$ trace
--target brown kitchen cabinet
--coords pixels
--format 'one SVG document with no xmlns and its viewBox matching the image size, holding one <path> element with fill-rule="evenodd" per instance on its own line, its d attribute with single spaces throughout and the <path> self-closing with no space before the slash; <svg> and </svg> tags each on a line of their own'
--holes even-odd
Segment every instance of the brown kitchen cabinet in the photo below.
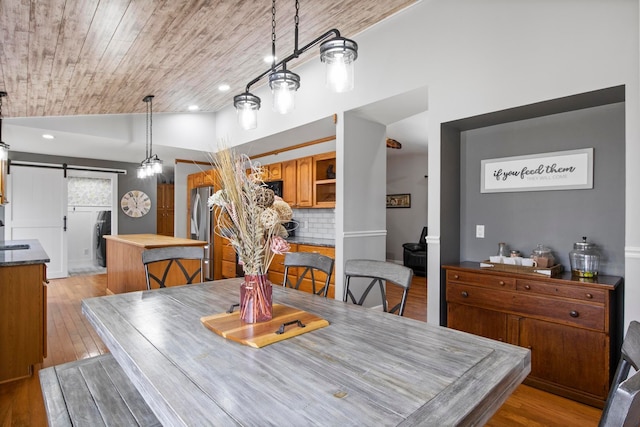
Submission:
<svg viewBox="0 0 640 427">
<path fill-rule="evenodd" d="M 297 208 L 312 207 L 313 203 L 313 164 L 312 157 L 306 157 L 283 162 L 281 164 L 281 175 L 283 183 L 283 200 L 289 204 L 293 208 Z"/>
<path fill-rule="evenodd" d="M 222 278 L 232 278 L 237 277 L 237 259 L 235 250 L 231 244 L 225 239 L 222 247 L 222 251 L 221 270 Z"/>
<path fill-rule="evenodd" d="M 572 278 L 570 272 L 551 278 L 547 276 L 485 270 L 479 267 L 479 263 L 465 262 L 458 265 L 444 266 L 446 277 L 447 326 L 456 329 L 531 349 L 531 372 L 525 383 L 550 392 L 597 407 L 603 407 L 619 357 L 622 337 L 619 304 L 619 290 L 622 286 L 622 278 L 614 276 L 599 276 L 596 281 L 586 282 Z"/>
<path fill-rule="evenodd" d="M 304 158 L 297 159 L 296 168 L 296 200 L 295 207 L 313 207 L 313 161 L 312 157 L 306 157 Z"/>
<path fill-rule="evenodd" d="M 0 383 L 30 376 L 33 372 L 33 365 L 42 363 L 47 351 L 47 328 L 46 305 L 47 292 L 46 281 L 46 264 L 41 264 L 13 265 L 0 267 Z"/>
<path fill-rule="evenodd" d="M 174 184 L 158 184 L 157 191 L 157 235 L 174 236 Z"/>
<path fill-rule="evenodd" d="M 331 152 L 313 156 L 313 207 L 331 208 L 335 207 L 336 197 L 336 157 L 335 152 Z"/>
<path fill-rule="evenodd" d="M 265 182 L 282 180 L 282 163 L 272 163 L 274 164 L 262 165 L 262 180 Z"/>
<path fill-rule="evenodd" d="M 269 279 L 273 285 L 282 285 L 284 282 L 284 261 L 285 255 L 276 255 L 270 267 L 268 275 Z M 335 259 L 335 249 L 330 247 L 302 244 L 291 244 L 290 252 L 302 252 L 319 253 Z M 289 280 L 294 286 L 297 282 L 299 274 L 301 274 L 300 268 L 291 268 L 289 271 Z M 312 292 L 313 288 L 311 280 L 305 277 L 300 286 L 299 290 L 310 293 Z M 330 281 L 330 285 L 327 297 L 334 298 L 335 292 L 335 266 Z M 314 272 L 317 283 L 322 283 L 327 279 L 323 272 Z"/>
<path fill-rule="evenodd" d="M 322 246 L 299 244 L 298 247 L 298 252 L 318 253 L 333 258 L 335 261 L 335 248 Z M 328 298 L 335 298 L 335 262 L 330 281 L 330 283 L 327 295 Z M 302 282 L 299 289 L 311 293 L 313 289 L 312 281 L 307 276 Z M 316 285 L 318 288 L 318 283 L 322 284 L 326 279 L 326 275 L 323 273 L 318 271 L 314 273 L 316 281 Z"/>
<path fill-rule="evenodd" d="M 285 254 L 276 254 L 273 259 L 269 268 L 268 273 L 268 277 L 273 286 L 282 286 L 284 279 L 284 262 Z M 292 268 L 289 272 L 290 280 L 297 280 L 297 270 Z M 298 244 L 290 244 L 290 252 L 298 252 Z"/>
<path fill-rule="evenodd" d="M 283 185 L 283 192 L 282 199 L 292 207 L 297 207 L 297 159 L 287 161 L 281 163 L 281 169 Z"/>
</svg>

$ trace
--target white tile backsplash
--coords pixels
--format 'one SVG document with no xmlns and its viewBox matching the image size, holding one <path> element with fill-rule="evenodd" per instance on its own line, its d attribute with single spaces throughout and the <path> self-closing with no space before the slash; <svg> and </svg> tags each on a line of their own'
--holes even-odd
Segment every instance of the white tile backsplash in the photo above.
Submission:
<svg viewBox="0 0 640 427">
<path fill-rule="evenodd" d="M 318 238 L 335 239 L 335 209 L 293 209 L 293 219 L 299 223 L 299 227 L 295 230 L 296 236 L 303 237 Z"/>
</svg>

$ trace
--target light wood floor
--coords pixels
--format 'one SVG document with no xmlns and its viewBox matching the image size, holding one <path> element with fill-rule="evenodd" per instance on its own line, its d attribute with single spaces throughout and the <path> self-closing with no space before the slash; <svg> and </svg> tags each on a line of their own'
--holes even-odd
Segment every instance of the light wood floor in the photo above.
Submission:
<svg viewBox="0 0 640 427">
<path fill-rule="evenodd" d="M 106 285 L 106 275 L 81 276 L 52 280 L 48 286 L 48 355 L 41 366 L 46 367 L 101 354 L 109 352 L 81 312 L 80 303 L 83 298 L 105 295 Z M 600 415 L 600 410 L 526 386 L 522 384 L 487 425 L 492 426 L 545 426 L 580 427 L 597 426 Z M 37 371 L 41 367 L 37 366 L 34 375 L 30 378 L 0 385 L 0 427 L 19 426 L 46 426 L 47 424 Z M 426 279 L 422 277 L 414 277 L 405 312 L 405 316 L 426 322 Z M 391 291 L 389 297 L 390 302 L 399 297 Z"/>
</svg>

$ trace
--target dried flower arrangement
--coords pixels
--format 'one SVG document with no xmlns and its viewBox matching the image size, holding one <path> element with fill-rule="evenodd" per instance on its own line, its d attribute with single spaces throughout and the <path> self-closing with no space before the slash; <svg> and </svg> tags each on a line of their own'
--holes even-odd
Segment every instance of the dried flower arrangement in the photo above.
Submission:
<svg viewBox="0 0 640 427">
<path fill-rule="evenodd" d="M 213 156 L 213 163 L 219 176 L 221 188 L 209 198 L 208 205 L 216 213 L 216 232 L 229 241 L 237 253 L 245 274 L 245 282 L 248 282 L 247 278 L 255 280 L 267 280 L 263 277 L 267 272 L 275 254 L 281 254 L 289 251 L 290 247 L 285 239 L 288 234 L 282 223 L 292 220 L 292 211 L 289 205 L 280 198 L 274 195 L 273 191 L 265 187 L 262 178 L 262 168 L 257 164 L 252 162 L 248 156 L 240 154 L 229 148 L 223 148 Z M 270 320 L 271 302 L 269 285 L 269 295 L 257 294 L 251 308 L 243 305 L 241 296 L 241 317 L 250 322 L 254 319 L 264 319 L 268 308 Z M 254 313 L 245 313 L 250 309 Z"/>
</svg>

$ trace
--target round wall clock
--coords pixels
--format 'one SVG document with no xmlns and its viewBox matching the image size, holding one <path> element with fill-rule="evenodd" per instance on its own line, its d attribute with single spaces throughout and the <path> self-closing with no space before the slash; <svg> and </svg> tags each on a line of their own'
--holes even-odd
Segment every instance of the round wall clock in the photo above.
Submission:
<svg viewBox="0 0 640 427">
<path fill-rule="evenodd" d="M 121 200 L 121 208 L 126 215 L 136 218 L 145 215 L 150 211 L 151 203 L 149 196 L 144 192 L 137 190 L 133 190 L 126 193 Z"/>
</svg>

